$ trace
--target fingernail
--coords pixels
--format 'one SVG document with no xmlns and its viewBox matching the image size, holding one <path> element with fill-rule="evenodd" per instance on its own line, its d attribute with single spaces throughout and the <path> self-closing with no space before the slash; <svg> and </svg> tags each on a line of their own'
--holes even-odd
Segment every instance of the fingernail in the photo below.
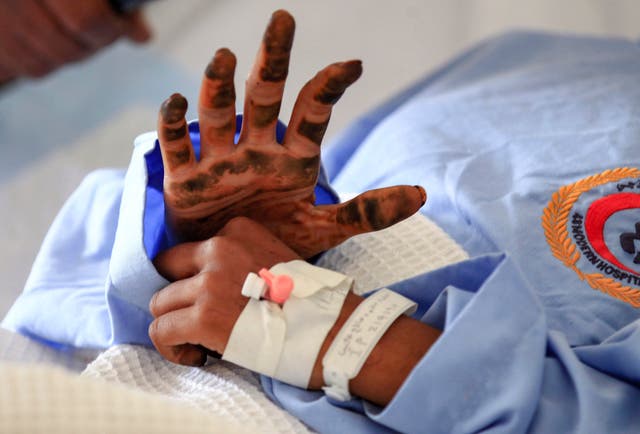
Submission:
<svg viewBox="0 0 640 434">
<path fill-rule="evenodd" d="M 228 79 L 233 76 L 237 62 L 234 54 L 227 48 L 220 48 L 215 54 L 212 60 L 210 61 L 205 70 L 205 75 L 209 78 L 214 80 L 217 79 L 223 80 L 224 79 Z"/>
<path fill-rule="evenodd" d="M 353 83 L 361 76 L 362 72 L 362 60 L 352 60 L 343 63 L 342 66 L 345 72 L 344 78 L 348 86 Z"/>
<path fill-rule="evenodd" d="M 282 22 L 285 26 L 290 27 L 295 27 L 295 21 L 292 15 L 288 11 L 283 9 L 278 10 L 274 11 L 271 17 L 271 22 Z"/>
<path fill-rule="evenodd" d="M 422 206 L 426 203 L 427 199 L 427 195 L 425 189 L 422 187 L 418 185 L 413 186 L 418 189 L 420 193 L 422 202 L 421 205 Z"/>
<path fill-rule="evenodd" d="M 178 93 L 173 93 L 168 99 L 164 101 L 161 107 L 161 114 L 165 122 L 170 123 L 177 122 L 183 118 L 186 112 L 188 107 L 188 103 L 186 99 L 182 95 Z"/>
<path fill-rule="evenodd" d="M 277 10 L 272 15 L 270 23 L 268 25 L 263 38 L 265 45 L 265 47 L 268 53 L 279 54 L 287 53 L 291 51 L 295 29 L 295 22 L 292 16 L 285 10 Z"/>
<path fill-rule="evenodd" d="M 329 66 L 329 73 L 331 77 L 318 92 L 314 95 L 314 99 L 322 104 L 331 105 L 335 104 L 341 97 L 346 89 L 358 79 L 362 72 L 362 64 L 360 60 L 352 60 L 350 61 L 336 63 Z"/>
</svg>

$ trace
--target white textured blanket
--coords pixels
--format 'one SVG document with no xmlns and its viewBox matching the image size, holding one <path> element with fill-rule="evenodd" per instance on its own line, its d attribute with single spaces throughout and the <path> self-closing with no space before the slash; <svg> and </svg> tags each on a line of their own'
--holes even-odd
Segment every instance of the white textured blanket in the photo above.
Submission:
<svg viewBox="0 0 640 434">
<path fill-rule="evenodd" d="M 87 377 L 100 378 L 183 401 L 224 421 L 232 421 L 253 432 L 299 433 L 309 431 L 304 425 L 268 400 L 260 388 L 257 378 L 250 372 L 221 361 L 213 361 L 203 368 L 193 368 L 174 365 L 164 360 L 155 351 L 142 347 L 122 345 L 110 348 L 86 368 L 83 375 Z M 467 254 L 435 224 L 421 215 L 417 215 L 388 229 L 376 233 L 357 236 L 326 253 L 318 262 L 319 266 L 334 269 L 355 278 L 355 293 L 363 293 L 467 258 Z"/>
<path fill-rule="evenodd" d="M 107 433 L 111 434 L 172 433 L 255 433 L 249 427 L 238 424 L 238 418 L 215 412 L 206 412 L 192 406 L 164 396 L 151 394 L 118 384 L 78 376 L 57 366 L 38 364 L 17 364 L 10 362 L 0 362 L 0 433 L 17 434 L 91 434 Z"/>
</svg>

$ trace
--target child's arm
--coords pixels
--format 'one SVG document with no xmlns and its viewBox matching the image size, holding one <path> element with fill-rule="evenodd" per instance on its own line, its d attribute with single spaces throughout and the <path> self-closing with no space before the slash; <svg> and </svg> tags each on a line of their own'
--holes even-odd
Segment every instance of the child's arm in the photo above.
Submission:
<svg viewBox="0 0 640 434">
<path fill-rule="evenodd" d="M 415 213 L 427 198 L 422 187 L 399 186 L 367 192 L 346 204 L 314 207 L 314 190 L 320 169 L 320 145 L 330 117 L 332 107 L 342 94 L 361 74 L 361 62 L 353 61 L 332 64 L 321 71 L 303 87 L 297 99 L 283 144 L 276 141 L 275 130 L 287 74 L 295 24 L 293 18 L 285 11 L 278 11 L 273 14 L 247 82 L 243 124 L 238 145 L 234 145 L 235 119 L 235 94 L 233 81 L 236 59 L 228 49 L 219 50 L 205 70 L 198 106 L 200 124 L 201 156 L 197 162 L 184 119 L 188 102 L 179 94 L 172 95 L 161 107 L 158 124 L 159 139 L 165 168 L 164 195 L 168 227 L 176 241 L 204 240 L 215 234 L 233 217 L 245 216 L 261 223 L 302 256 L 306 258 L 336 245 L 353 235 L 385 228 Z"/>
<path fill-rule="evenodd" d="M 171 362 L 189 365 L 202 365 L 207 359 L 202 347 L 223 354 L 236 321 L 250 299 L 240 294 L 246 275 L 277 263 L 298 259 L 298 256 L 262 226 L 247 219 L 235 219 L 221 229 L 219 235 L 203 242 L 185 243 L 161 253 L 154 262 L 159 272 L 174 282 L 154 295 L 149 308 L 156 318 L 149 328 L 150 337 L 160 353 Z M 354 394 L 380 405 L 387 405 L 412 370 L 439 336 L 440 331 L 407 316 L 403 315 L 395 321 L 378 342 L 357 376 L 349 382 L 349 389 Z M 319 389 L 324 385 L 321 360 L 340 330 L 363 298 L 349 292 L 337 319 L 326 337 L 315 362 L 308 388 Z"/>
</svg>

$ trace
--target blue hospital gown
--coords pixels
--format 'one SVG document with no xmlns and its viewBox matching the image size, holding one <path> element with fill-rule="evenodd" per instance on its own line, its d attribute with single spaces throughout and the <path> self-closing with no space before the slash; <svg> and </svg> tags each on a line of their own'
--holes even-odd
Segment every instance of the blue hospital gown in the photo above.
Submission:
<svg viewBox="0 0 640 434">
<path fill-rule="evenodd" d="M 263 386 L 272 399 L 319 431 L 341 433 L 400 431 L 439 433 L 498 432 L 511 433 L 609 433 L 640 432 L 640 46 L 626 40 L 514 33 L 485 42 L 462 55 L 349 127 L 325 154 L 325 164 L 338 191 L 356 191 L 396 184 L 422 184 L 430 196 L 424 211 L 469 252 L 471 259 L 394 284 L 391 288 L 419 302 L 415 317 L 444 330 L 442 336 L 421 360 L 389 405 L 382 409 L 357 399 L 343 404 L 331 402 L 320 392 L 309 392 L 263 377 Z M 146 305 L 152 292 L 164 284 L 147 259 L 163 247 L 162 206 L 155 135 L 140 137 L 125 181 L 122 172 L 100 172 L 90 176 L 64 207 L 46 239 L 24 293 L 3 322 L 7 326 L 58 344 L 101 347 L 120 342 L 149 343 L 145 328 L 150 320 Z M 53 314 L 42 308 L 53 303 L 61 308 Z M 328 201 L 332 192 L 323 188 Z"/>
</svg>

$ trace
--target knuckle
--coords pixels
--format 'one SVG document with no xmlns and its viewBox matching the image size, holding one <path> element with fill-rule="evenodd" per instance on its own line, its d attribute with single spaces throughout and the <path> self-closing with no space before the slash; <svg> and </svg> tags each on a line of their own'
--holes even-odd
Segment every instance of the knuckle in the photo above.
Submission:
<svg viewBox="0 0 640 434">
<path fill-rule="evenodd" d="M 157 313 L 156 315 L 158 304 L 158 300 L 160 292 L 161 291 L 158 291 L 153 294 L 149 303 L 149 309 L 151 313 L 154 317 L 157 317 Z"/>
<path fill-rule="evenodd" d="M 155 346 L 158 347 L 158 345 L 157 341 L 159 337 L 160 334 L 159 329 L 159 322 L 157 318 L 156 320 L 152 321 L 148 328 L 148 334 Z"/>
<path fill-rule="evenodd" d="M 210 271 L 201 272 L 198 276 L 198 284 L 199 288 L 208 292 L 215 284 L 216 278 L 215 273 Z"/>
<path fill-rule="evenodd" d="M 232 218 L 229 222 L 227 222 L 223 230 L 233 233 L 237 233 L 246 230 L 246 228 L 254 226 L 256 224 L 252 220 L 246 217 L 242 216 Z"/>
<path fill-rule="evenodd" d="M 233 253 L 237 248 L 237 242 L 229 236 L 233 235 L 229 233 L 222 233 L 222 230 L 218 235 L 206 241 L 203 248 L 204 257 L 211 263 L 225 263 L 232 259 Z"/>
<path fill-rule="evenodd" d="M 219 254 L 221 248 L 221 244 L 220 237 L 216 236 L 210 238 L 202 243 L 201 247 L 203 255 L 206 259 L 210 260 L 214 260 Z"/>
<path fill-rule="evenodd" d="M 166 324 L 158 319 L 156 319 L 149 325 L 148 332 L 150 338 L 154 346 L 161 355 L 166 359 L 174 363 L 182 363 L 179 358 L 180 353 L 177 349 L 180 347 L 170 346 L 166 345 L 163 338 L 163 334 L 162 329 L 166 327 L 171 327 L 171 324 Z"/>
<path fill-rule="evenodd" d="M 209 329 L 215 321 L 216 315 L 216 307 L 215 300 L 211 297 L 206 297 L 205 300 L 195 304 L 193 307 L 193 318 L 196 324 L 201 328 L 205 329 Z"/>
<path fill-rule="evenodd" d="M 194 307 L 194 314 L 197 324 L 203 325 L 207 320 L 210 316 L 210 309 L 207 303 L 197 303 Z"/>
</svg>

